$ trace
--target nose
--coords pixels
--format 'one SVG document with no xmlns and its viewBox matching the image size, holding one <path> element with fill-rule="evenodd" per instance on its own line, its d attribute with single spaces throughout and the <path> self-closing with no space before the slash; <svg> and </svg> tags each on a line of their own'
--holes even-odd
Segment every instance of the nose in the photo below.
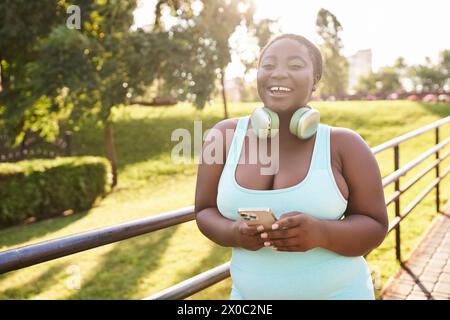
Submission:
<svg viewBox="0 0 450 320">
<path fill-rule="evenodd" d="M 288 76 L 286 69 L 281 66 L 277 67 L 276 67 L 272 72 L 270 76 L 274 79 L 280 79 L 287 78 Z"/>
</svg>

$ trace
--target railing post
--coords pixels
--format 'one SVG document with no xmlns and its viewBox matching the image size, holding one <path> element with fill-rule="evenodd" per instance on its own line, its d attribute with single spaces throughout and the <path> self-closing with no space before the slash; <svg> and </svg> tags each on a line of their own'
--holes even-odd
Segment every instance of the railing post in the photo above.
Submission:
<svg viewBox="0 0 450 320">
<path fill-rule="evenodd" d="M 400 222 L 396 227 L 395 237 L 396 245 L 396 257 L 399 262 L 401 262 L 401 249 L 400 228 Z M 394 169 L 395 171 L 399 169 L 399 145 L 395 145 L 394 148 Z M 400 216 L 400 197 L 398 197 L 395 201 L 395 216 L 398 217 Z M 400 190 L 400 178 L 395 181 L 395 190 L 396 192 Z"/>
<path fill-rule="evenodd" d="M 439 181 L 436 186 L 436 210 L 438 214 L 440 211 L 440 198 Z M 436 127 L 435 130 L 435 143 L 436 145 L 439 144 L 439 127 Z M 440 175 L 439 168 L 439 162 L 436 166 L 436 177 L 437 179 Z M 439 157 L 439 151 L 437 151 L 436 154 L 436 159 L 440 158 Z"/>
</svg>

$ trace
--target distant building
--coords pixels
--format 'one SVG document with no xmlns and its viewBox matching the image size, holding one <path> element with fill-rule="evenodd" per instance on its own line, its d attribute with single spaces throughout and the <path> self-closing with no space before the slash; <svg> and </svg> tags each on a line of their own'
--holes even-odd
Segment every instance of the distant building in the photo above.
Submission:
<svg viewBox="0 0 450 320">
<path fill-rule="evenodd" d="M 359 77 L 368 74 L 372 69 L 372 52 L 370 48 L 365 50 L 361 50 L 357 51 L 354 55 L 347 57 L 347 59 L 349 66 L 349 71 L 348 75 L 349 79 L 348 86 L 348 93 L 352 94 L 355 93 L 354 87 L 358 82 Z"/>
</svg>

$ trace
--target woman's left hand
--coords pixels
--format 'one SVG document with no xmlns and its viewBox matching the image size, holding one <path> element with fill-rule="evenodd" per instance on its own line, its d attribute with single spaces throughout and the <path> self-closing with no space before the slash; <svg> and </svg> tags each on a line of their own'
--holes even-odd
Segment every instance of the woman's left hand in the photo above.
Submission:
<svg viewBox="0 0 450 320">
<path fill-rule="evenodd" d="M 272 246 L 275 251 L 283 251 L 304 252 L 314 248 L 325 246 L 325 236 L 323 230 L 323 224 L 322 220 L 300 212 L 291 212 L 281 215 L 278 221 L 274 223 L 271 230 L 263 232 L 260 236 L 265 240 L 265 246 Z"/>
</svg>

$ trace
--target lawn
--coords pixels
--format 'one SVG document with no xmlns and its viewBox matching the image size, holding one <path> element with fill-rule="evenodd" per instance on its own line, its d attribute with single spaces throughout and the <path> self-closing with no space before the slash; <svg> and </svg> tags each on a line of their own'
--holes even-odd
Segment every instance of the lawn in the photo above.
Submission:
<svg viewBox="0 0 450 320">
<path fill-rule="evenodd" d="M 176 106 L 152 108 L 138 106 L 122 107 L 115 109 L 115 139 L 118 154 L 119 184 L 98 206 L 88 211 L 6 229 L 0 231 L 0 251 L 46 240 L 141 218 L 192 205 L 194 200 L 197 167 L 195 163 L 174 164 L 171 160 L 171 150 L 178 143 L 171 141 L 171 134 L 175 128 L 186 128 L 194 135 L 194 120 L 202 120 L 203 131 L 209 128 L 222 118 L 223 110 L 219 102 L 200 111 L 187 104 L 180 104 Z M 9 273 L 0 276 L 0 299 L 140 299 L 227 261 L 230 257 L 230 250 L 213 244 L 198 231 L 196 224 L 192 221 L 188 223 L 74 255 Z M 321 122 L 335 126 L 351 128 L 360 134 L 371 147 L 430 123 L 450 114 L 450 105 L 438 104 L 434 105 L 405 101 L 373 101 L 367 102 L 355 101 L 351 102 L 318 102 L 311 104 L 321 112 Z M 402 255 L 406 258 L 435 215 L 435 191 L 433 190 L 402 223 Z M 395 260 L 394 237 L 392 232 L 380 247 L 367 257 L 374 276 L 376 287 L 380 288 L 400 268 Z M 73 136 L 73 153 L 81 155 L 104 155 L 103 131 L 92 124 Z M 433 131 L 400 145 L 400 164 L 403 165 L 431 147 L 434 142 Z M 191 297 L 193 299 L 228 299 L 231 281 L 228 279 Z M 432 171 L 400 199 L 403 210 L 434 177 L 436 172 Z M 376 156 L 384 177 L 393 171 L 393 150 L 388 150 Z M 231 118 L 249 114 L 258 103 L 230 104 L 229 111 Z M 450 199 L 450 180 L 448 176 L 441 185 L 441 208 Z M 431 156 L 426 162 L 401 179 L 402 184 L 435 159 Z M 450 124 L 440 130 L 441 141 L 450 135 Z M 393 185 L 385 189 L 386 198 L 392 193 Z M 448 167 L 450 159 L 442 164 L 441 173 Z M 393 217 L 393 206 L 389 206 L 389 215 Z M 73 285 L 79 281 L 80 288 Z"/>
</svg>

